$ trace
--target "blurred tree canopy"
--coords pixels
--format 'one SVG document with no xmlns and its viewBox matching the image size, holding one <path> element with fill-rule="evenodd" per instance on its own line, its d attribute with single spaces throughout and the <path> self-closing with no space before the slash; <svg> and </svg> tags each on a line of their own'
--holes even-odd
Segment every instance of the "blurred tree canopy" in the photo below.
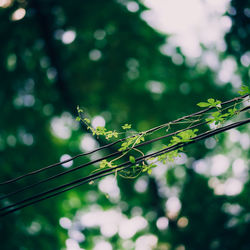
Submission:
<svg viewBox="0 0 250 250">
<path fill-rule="evenodd" d="M 170 56 L 163 55 L 159 49 L 165 42 L 166 36 L 155 31 L 141 17 L 141 13 L 147 8 L 138 1 L 115 0 L 103 1 L 99 0 L 73 1 L 43 0 L 7 0 L 1 1 L 0 16 L 1 45 L 0 49 L 1 81 L 0 103 L 1 107 L 0 132 L 0 149 L 1 181 L 35 170 L 60 160 L 63 154 L 74 155 L 88 149 L 82 144 L 97 144 L 75 120 L 77 105 L 83 107 L 90 117 L 104 117 L 107 128 L 119 130 L 121 124 L 130 122 L 136 130 L 141 131 L 191 113 L 197 111 L 196 103 L 211 97 L 226 100 L 234 97 L 237 90 L 230 82 L 223 84 L 216 84 L 215 72 L 208 67 L 201 67 L 198 62 L 192 65 L 186 63 L 186 58 L 177 47 L 175 52 L 183 59 L 182 63 L 175 64 Z M 26 208 L 0 219 L 1 249 L 75 249 L 79 246 L 85 249 L 93 249 L 98 242 L 109 242 L 114 249 L 134 249 L 135 245 L 155 243 L 157 249 L 249 249 L 250 212 L 248 168 L 249 160 L 249 126 L 245 126 L 232 132 L 218 136 L 218 140 L 208 140 L 188 148 L 186 152 L 188 156 L 185 162 L 173 167 L 157 166 L 163 170 L 151 176 L 144 175 L 136 179 L 127 179 L 117 178 L 118 196 L 107 197 L 98 182 L 93 185 L 85 185 L 56 197 Z M 249 0 L 233 1 L 227 15 L 232 19 L 232 28 L 226 36 L 227 50 L 221 54 L 221 58 L 234 57 L 237 63 L 237 71 L 245 82 L 249 81 L 249 39 Z M 142 222 L 141 229 L 135 232 L 131 229 L 130 235 L 115 232 L 109 234 L 97 224 L 89 225 L 81 220 L 89 211 L 116 211 L 115 216 L 131 219 L 136 218 Z M 82 169 L 10 199 L 1 201 L 1 207 L 46 189 L 68 182 L 86 174 L 88 170 Z M 214 185 L 220 183 L 228 183 L 240 167 L 244 170 L 238 178 L 243 184 L 243 190 L 236 195 L 218 194 Z M 63 171 L 64 167 L 59 167 L 10 185 L 0 186 L 2 195 L 30 183 Z M 212 176 L 196 169 L 211 168 L 216 159 L 223 159 L 228 155 L 228 171 L 217 176 Z M 85 158 L 74 161 L 72 168 L 89 159 Z M 177 211 L 175 215 L 170 213 L 171 204 Z M 215 164 L 224 164 L 221 160 Z M 99 140 L 100 146 L 105 142 Z M 132 8 L 127 8 L 132 3 Z"/>
</svg>

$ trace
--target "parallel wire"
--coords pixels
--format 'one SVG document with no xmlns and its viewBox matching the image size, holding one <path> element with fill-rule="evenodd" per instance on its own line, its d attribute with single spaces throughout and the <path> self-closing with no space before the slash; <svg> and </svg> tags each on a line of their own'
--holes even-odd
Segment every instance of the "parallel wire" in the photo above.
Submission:
<svg viewBox="0 0 250 250">
<path fill-rule="evenodd" d="M 28 173 L 9 180 L 0 183 L 0 186 L 3 185 L 9 184 L 20 180 L 26 177 L 37 174 L 60 165 L 71 161 L 75 159 L 80 157 L 89 155 L 106 148 L 108 148 L 116 144 L 125 140 L 129 137 L 126 138 L 120 139 L 114 142 L 108 144 L 99 148 L 86 153 L 82 153 L 63 161 L 45 167 Z M 214 109 L 214 107 L 210 107 L 195 113 L 179 118 L 171 122 L 166 123 L 148 130 L 147 129 L 146 134 L 154 132 L 163 128 L 169 125 L 178 123 L 180 121 L 196 116 L 203 114 L 212 109 Z M 249 96 L 249 94 L 248 94 L 238 97 L 232 99 L 221 103 L 221 105 L 225 105 L 230 103 L 235 102 Z M 142 136 L 142 133 L 137 134 Z M 130 136 L 130 137 L 134 137 L 135 136 Z"/>
<path fill-rule="evenodd" d="M 21 192 L 23 192 L 34 187 L 39 185 L 40 184 L 45 183 L 49 181 L 64 175 L 68 174 L 96 163 L 106 159 L 120 155 L 126 152 L 127 151 L 122 151 L 124 152 L 115 152 L 106 156 L 81 165 L 69 170 L 56 174 L 45 179 L 32 184 L 14 191 L 5 195 L 1 196 L 0 199 L 1 200 L 8 198 Z M 134 146 L 133 148 L 138 148 L 152 143 L 166 138 L 176 134 L 183 131 L 190 129 L 206 124 L 208 122 L 201 122 L 203 123 L 196 124 L 194 125 L 166 135 L 144 142 Z M 128 148 L 127 152 L 129 150 Z"/>
<path fill-rule="evenodd" d="M 0 201 L 1 200 L 8 198 L 12 196 L 30 189 L 39 185 L 40 184 L 42 184 L 59 177 L 65 175 L 83 168 L 101 161 L 106 159 L 120 155 L 125 152 L 127 151 L 122 151 L 124 152 L 116 152 L 103 157 L 87 163 L 81 165 L 69 170 L 59 173 L 49 177 L 37 182 L 32 184 L 16 190 L 0 197 Z M 166 138 L 179 133 L 186 130 L 195 128 L 205 124 L 207 124 L 207 122 L 203 122 L 196 124 L 169 134 L 155 138 L 145 142 L 139 144 L 133 147 L 134 148 L 138 148 Z M 242 112 L 248 110 L 250 106 L 248 106 L 244 108 L 239 111 Z M 93 150 L 94 152 L 97 150 Z"/>
<path fill-rule="evenodd" d="M 198 141 L 212 136 L 230 129 L 246 124 L 250 122 L 250 118 L 245 120 L 228 125 L 223 127 L 208 131 L 202 134 L 195 137 L 189 142 L 177 144 L 168 148 L 166 148 L 150 154 L 136 158 L 134 163 L 132 164 L 128 161 L 117 166 L 109 169 L 102 170 L 98 172 L 74 181 L 57 187 L 41 193 L 35 195 L 31 197 L 15 203 L 0 209 L 0 211 L 4 211 L 0 216 L 4 216 L 11 213 L 38 202 L 55 196 L 88 182 L 119 171 L 123 170 L 141 162 L 148 158 L 155 157 L 160 155 L 177 149 L 194 143 Z M 58 191 L 60 189 L 64 190 Z M 59 192 L 54 193 L 55 191 Z"/>
</svg>

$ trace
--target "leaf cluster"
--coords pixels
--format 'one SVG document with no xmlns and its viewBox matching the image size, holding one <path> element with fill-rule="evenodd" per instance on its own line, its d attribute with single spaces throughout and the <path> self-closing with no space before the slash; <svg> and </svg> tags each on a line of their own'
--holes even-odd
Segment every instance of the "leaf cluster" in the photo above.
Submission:
<svg viewBox="0 0 250 250">
<path fill-rule="evenodd" d="M 179 147 L 178 149 L 163 153 L 155 157 L 145 158 L 147 159 L 143 160 L 141 165 L 139 165 L 134 155 L 130 154 L 134 152 L 139 153 L 144 156 L 144 153 L 135 147 L 145 141 L 145 136 L 149 134 L 149 131 L 152 135 L 152 130 L 144 131 L 139 133 L 135 133 L 130 130 L 132 125 L 127 123 L 121 126 L 122 130 L 126 130 L 126 134 L 130 134 L 129 136 L 124 138 L 120 138 L 121 143 L 119 149 L 118 147 L 118 152 L 121 152 L 121 155 L 111 161 L 103 160 L 100 163 L 100 169 L 108 168 L 112 168 L 117 166 L 117 164 L 113 164 L 120 159 L 128 158 L 130 163 L 134 165 L 132 173 L 136 173 L 135 168 L 140 170 L 138 172 L 146 172 L 151 175 L 152 168 L 156 167 L 156 162 L 161 162 L 165 164 L 168 162 L 174 162 L 176 158 L 180 156 L 180 152 L 183 152 L 183 147 Z M 217 110 L 211 113 L 210 113 L 209 117 L 205 118 L 205 122 L 209 124 L 213 123 L 218 126 L 222 125 L 225 121 L 233 117 L 238 114 L 240 110 L 237 102 L 230 106 L 222 109 L 222 103 L 220 100 L 216 100 L 212 98 L 208 98 L 206 102 L 200 102 L 196 105 L 203 108 L 214 108 Z M 91 122 L 89 118 L 85 117 L 84 111 L 77 106 L 78 116 L 76 120 L 84 123 L 91 132 L 93 136 L 104 136 L 108 140 L 114 138 L 118 138 L 125 133 L 124 132 L 120 132 L 109 130 L 108 131 L 105 127 L 99 126 L 95 128 L 91 127 Z M 196 137 L 199 130 L 197 128 L 191 129 L 187 128 L 173 134 L 168 144 L 163 147 L 163 149 L 167 149 L 177 145 L 181 145 L 191 141 Z M 249 88 L 246 86 L 242 86 L 240 93 L 243 94 L 249 93 Z M 166 133 L 170 128 L 170 123 L 168 123 L 163 126 L 159 128 L 167 128 Z M 189 126 L 195 121 L 191 119 L 187 119 L 190 124 Z M 198 120 L 195 120 L 196 123 L 204 119 L 199 116 Z M 206 109 L 203 113 L 206 115 Z M 129 171 L 125 174 L 128 176 Z"/>
</svg>

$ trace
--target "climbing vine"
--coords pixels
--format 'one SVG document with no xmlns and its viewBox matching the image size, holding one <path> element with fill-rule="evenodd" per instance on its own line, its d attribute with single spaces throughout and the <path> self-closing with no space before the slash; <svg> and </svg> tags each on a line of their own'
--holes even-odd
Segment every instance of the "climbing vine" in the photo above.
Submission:
<svg viewBox="0 0 250 250">
<path fill-rule="evenodd" d="M 64 171 L 6 194 L 0 197 L 0 200 L 5 199 L 28 190 L 59 177 L 73 172 L 98 162 L 99 167 L 88 175 L 48 190 L 43 191 L 30 197 L 20 200 L 12 204 L 0 208 L 0 217 L 12 213 L 25 207 L 55 196 L 84 184 L 85 183 L 91 184 L 96 180 L 100 178 L 111 174 L 120 175 L 127 178 L 133 178 L 144 172 L 151 173 L 157 162 L 174 162 L 186 146 L 211 137 L 228 130 L 234 128 L 250 123 L 250 118 L 245 119 L 227 124 L 225 123 L 238 117 L 240 113 L 250 110 L 249 99 L 250 91 L 248 86 L 243 86 L 239 92 L 242 95 L 231 100 L 223 102 L 210 98 L 206 101 L 197 104 L 202 110 L 190 115 L 185 116 L 142 132 L 136 132 L 132 129 L 132 125 L 127 123 L 121 126 L 121 131 L 109 130 L 107 128 L 99 126 L 95 128 L 91 124 L 91 120 L 81 108 L 77 107 L 78 113 L 77 121 L 83 123 L 86 127 L 97 139 L 102 137 L 110 143 L 86 153 L 82 153 L 63 161 L 42 168 L 0 183 L 0 185 L 7 185 L 18 181 L 29 176 L 37 174 L 73 160 L 79 157 L 85 156 L 112 146 L 117 146 L 115 152 L 110 154 L 83 164 L 71 169 Z M 140 147 L 167 139 L 161 148 L 155 149 L 151 152 L 144 153 Z"/>
<path fill-rule="evenodd" d="M 212 98 L 207 99 L 207 101 L 200 102 L 196 105 L 201 108 L 205 108 L 205 110 L 183 118 L 162 125 L 146 131 L 139 132 L 135 132 L 132 129 L 132 125 L 127 123 L 121 126 L 121 131 L 112 130 L 108 130 L 104 127 L 98 126 L 95 128 L 91 126 L 91 120 L 87 117 L 85 112 L 81 108 L 77 107 L 78 115 L 76 119 L 77 121 L 82 122 L 91 133 L 98 138 L 102 136 L 108 141 L 115 139 L 118 139 L 118 146 L 117 150 L 121 154 L 109 161 L 106 158 L 99 163 L 99 169 L 114 168 L 119 169 L 117 167 L 121 160 L 127 159 L 133 166 L 128 170 L 121 171 L 120 174 L 125 177 L 135 177 L 142 172 L 146 172 L 151 175 L 152 169 L 157 166 L 156 163 L 159 162 L 165 163 L 170 162 L 174 162 L 183 150 L 183 147 L 178 147 L 178 149 L 163 153 L 155 157 L 146 157 L 139 164 L 137 161 L 135 155 L 139 155 L 144 156 L 143 151 L 138 149 L 138 146 L 145 144 L 147 137 L 150 136 L 157 131 L 164 130 L 165 135 L 161 136 L 165 139 L 169 135 L 165 133 L 170 131 L 174 125 L 187 124 L 185 128 L 180 129 L 170 134 L 169 142 L 164 145 L 162 149 L 167 149 L 175 146 L 184 144 L 193 140 L 197 137 L 201 135 L 199 128 L 192 128 L 203 125 L 207 126 L 213 124 L 215 128 L 222 127 L 224 123 L 237 116 L 241 111 L 243 102 L 249 101 L 250 88 L 246 86 L 242 86 L 239 94 L 246 97 L 246 98 L 239 97 L 234 99 L 234 101 L 229 103 L 229 106 L 227 102 L 223 103 L 219 100 Z M 204 128 L 201 132 L 204 133 Z M 129 135 L 126 137 L 123 135 Z"/>
</svg>

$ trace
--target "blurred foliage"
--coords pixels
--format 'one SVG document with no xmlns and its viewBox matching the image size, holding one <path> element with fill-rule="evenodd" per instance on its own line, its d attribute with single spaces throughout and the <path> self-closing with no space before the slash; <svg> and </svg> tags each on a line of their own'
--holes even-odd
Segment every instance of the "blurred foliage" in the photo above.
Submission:
<svg viewBox="0 0 250 250">
<path fill-rule="evenodd" d="M 250 0 L 245 0 L 241 1 L 231 0 L 231 6 L 226 14 L 231 18 L 232 22 L 232 26 L 230 32 L 226 34 L 225 39 L 227 43 L 227 53 L 233 55 L 241 66 L 239 68 L 239 72 L 241 76 L 244 81 L 249 81 L 250 72 L 249 71 L 249 65 L 247 62 L 250 52 L 249 53 L 250 47 L 250 25 L 249 21 L 250 17 Z"/>
<path fill-rule="evenodd" d="M 175 65 L 170 58 L 162 54 L 158 48 L 165 42 L 165 37 L 152 29 L 139 17 L 145 7 L 137 1 L 138 11 L 132 12 L 127 9 L 127 1 L 103 0 L 80 1 L 38 0 L 30 1 L 6 1 L 9 6 L 0 9 L 1 21 L 0 26 L 1 36 L 0 59 L 1 88 L 0 97 L 1 112 L 0 127 L 0 150 L 1 182 L 58 161 L 63 154 L 75 155 L 83 150 L 79 146 L 86 129 L 79 128 L 75 119 L 77 105 L 88 111 L 90 118 L 99 115 L 104 117 L 108 129 L 116 129 L 127 122 L 132 123 L 136 130 L 144 130 L 198 110 L 195 104 L 210 97 L 222 100 L 230 99 L 236 93 L 231 84 L 215 85 L 214 73 L 207 68 L 202 68 L 185 64 Z M 99 228 L 82 228 L 77 219 L 80 210 L 88 211 L 97 204 L 105 210 L 112 208 L 120 209 L 124 215 L 130 218 L 137 207 L 149 224 L 146 228 L 132 237 L 133 243 L 141 235 L 153 234 L 158 237 L 158 249 L 249 249 L 249 180 L 242 191 L 238 196 L 215 195 L 208 183 L 209 178 L 199 174 L 193 170 L 195 161 L 214 154 L 229 154 L 233 146 L 236 158 L 249 158 L 249 148 L 243 150 L 238 142 L 233 145 L 228 144 L 226 135 L 221 135 L 214 149 L 208 149 L 202 142 L 185 150 L 190 157 L 186 163 L 174 168 L 170 168 L 163 176 L 163 186 L 156 177 L 144 175 L 147 186 L 145 192 L 137 192 L 134 187 L 138 180 L 117 178 L 121 194 L 119 201 L 111 201 L 99 190 L 97 185 L 86 185 L 24 209 L 1 219 L 0 227 L 1 249 L 64 249 L 69 232 L 59 225 L 59 219 L 64 216 L 76 221 L 76 226 L 85 236 L 85 241 L 78 244 L 85 249 L 93 249 L 96 242 L 102 238 Z M 245 80 L 249 77 L 249 72 L 240 62 L 241 55 L 249 51 L 249 1 L 231 1 L 236 14 L 229 14 L 233 21 L 233 26 L 226 38 L 229 53 L 234 55 L 239 63 L 238 68 Z M 2 206 L 44 190 L 70 181 L 87 174 L 88 170 L 82 169 L 18 196 L 1 202 Z M 169 217 L 169 228 L 160 231 L 156 225 L 158 218 L 167 216 L 165 204 L 169 197 L 178 194 L 182 205 L 180 213 L 177 217 Z M 1 187 L 1 195 L 61 171 L 62 166 L 16 183 Z M 116 249 L 131 249 L 124 246 L 124 240 L 117 234 L 109 238 L 102 236 Z M 241 208 L 239 214 L 229 213 L 222 208 L 231 204 L 237 204 Z M 13 22 L 13 12 L 23 7 L 26 11 L 25 17 Z M 177 224 L 180 217 L 188 218 L 188 225 L 182 228 Z M 66 137 L 56 136 L 56 130 L 60 132 L 61 127 L 55 126 L 58 122 L 63 126 Z M 73 167 L 90 159 L 86 158 L 74 161 Z M 245 134 L 247 126 L 238 130 Z M 100 146 L 105 142 L 99 140 Z"/>
</svg>

